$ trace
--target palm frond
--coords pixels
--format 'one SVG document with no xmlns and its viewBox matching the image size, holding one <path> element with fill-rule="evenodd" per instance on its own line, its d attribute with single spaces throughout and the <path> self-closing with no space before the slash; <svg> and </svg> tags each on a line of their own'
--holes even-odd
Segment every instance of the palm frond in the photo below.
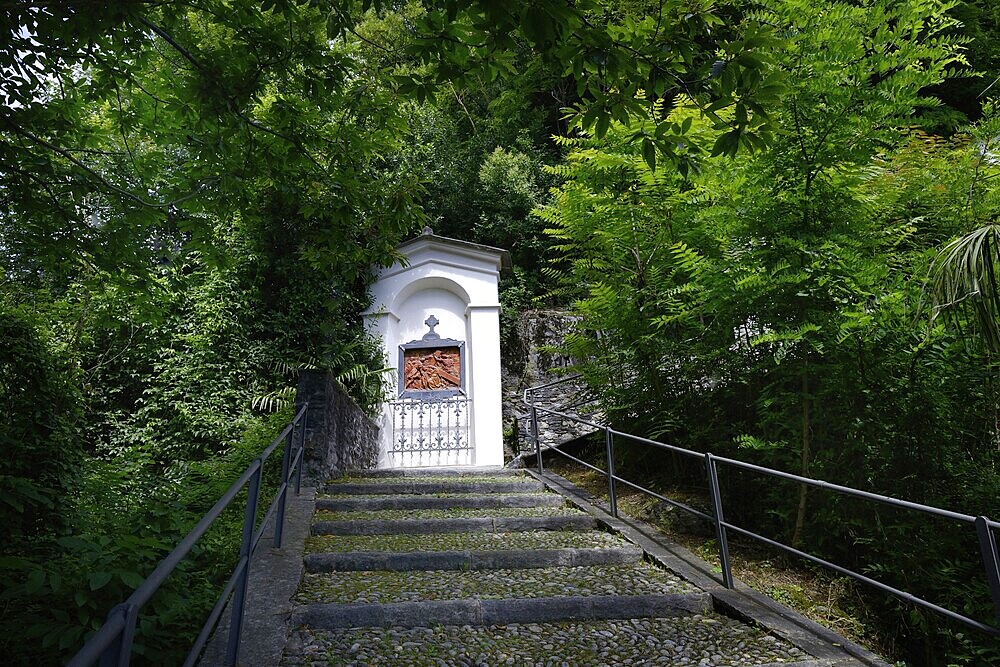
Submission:
<svg viewBox="0 0 1000 667">
<path fill-rule="evenodd" d="M 931 267 L 929 291 L 932 312 L 931 321 L 939 315 L 967 315 L 974 323 L 980 338 L 988 350 L 993 353 L 1000 353 L 1000 291 L 998 287 L 997 275 L 1000 270 L 1000 224 L 989 224 L 980 227 L 948 244 L 933 263 Z"/>
</svg>

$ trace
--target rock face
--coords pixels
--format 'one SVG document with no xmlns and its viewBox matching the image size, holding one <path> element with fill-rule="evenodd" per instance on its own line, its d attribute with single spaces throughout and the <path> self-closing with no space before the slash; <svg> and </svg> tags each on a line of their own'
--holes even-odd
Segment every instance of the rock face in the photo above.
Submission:
<svg viewBox="0 0 1000 667">
<path fill-rule="evenodd" d="M 529 406 L 522 401 L 525 389 L 556 381 L 572 375 L 571 368 L 576 361 L 559 351 L 580 318 L 565 310 L 533 310 L 522 313 L 517 332 L 516 339 L 506 346 L 503 369 L 503 407 L 505 430 L 511 436 L 507 443 L 507 456 L 515 456 L 520 448 L 531 449 Z M 601 423 L 604 416 L 594 410 L 593 397 L 583 381 L 570 379 L 532 393 L 539 407 L 560 411 L 588 421 Z M 539 438 L 545 446 L 560 444 L 593 432 L 595 428 L 556 416 L 539 413 Z"/>
<path fill-rule="evenodd" d="M 344 470 L 362 470 L 375 468 L 378 458 L 379 428 L 359 407 L 330 373 L 318 371 L 303 371 L 299 380 L 296 397 L 296 407 L 308 401 L 304 457 L 305 461 L 304 476 L 313 483 L 338 476 Z"/>
</svg>

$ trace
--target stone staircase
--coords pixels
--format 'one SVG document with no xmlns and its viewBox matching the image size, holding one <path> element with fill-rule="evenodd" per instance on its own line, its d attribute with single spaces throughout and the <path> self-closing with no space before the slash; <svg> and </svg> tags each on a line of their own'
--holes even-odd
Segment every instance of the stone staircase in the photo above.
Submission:
<svg viewBox="0 0 1000 667">
<path fill-rule="evenodd" d="M 803 651 L 755 626 L 713 612 L 711 595 L 644 559 L 643 549 L 602 528 L 596 519 L 572 506 L 525 471 L 437 469 L 401 471 L 366 471 L 326 484 L 317 498 L 311 536 L 306 541 L 305 572 L 295 599 L 294 626 L 281 665 L 716 665 L 815 664 Z"/>
</svg>

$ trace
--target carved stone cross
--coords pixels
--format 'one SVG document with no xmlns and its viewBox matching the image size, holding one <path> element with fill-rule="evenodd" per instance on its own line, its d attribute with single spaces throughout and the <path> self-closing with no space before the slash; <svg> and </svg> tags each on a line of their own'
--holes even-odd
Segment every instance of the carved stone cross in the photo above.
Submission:
<svg viewBox="0 0 1000 667">
<path fill-rule="evenodd" d="M 425 320 L 425 324 L 429 327 L 429 331 L 422 338 L 426 340 L 440 339 L 440 335 L 436 333 L 434 329 L 441 322 L 432 314 Z"/>
</svg>

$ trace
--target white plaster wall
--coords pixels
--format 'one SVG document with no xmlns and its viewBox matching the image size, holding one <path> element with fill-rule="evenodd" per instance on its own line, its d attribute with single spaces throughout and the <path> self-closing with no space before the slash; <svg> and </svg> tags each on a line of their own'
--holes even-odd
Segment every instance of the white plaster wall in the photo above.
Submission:
<svg viewBox="0 0 1000 667">
<path fill-rule="evenodd" d="M 470 366 L 474 394 L 474 408 L 472 428 L 476 445 L 474 465 L 483 466 L 498 466 L 503 464 L 501 371 L 500 360 L 499 310 L 498 306 L 470 306 L 468 312 L 473 350 L 469 357 L 475 360 Z"/>
<path fill-rule="evenodd" d="M 498 281 L 499 277 L 499 255 L 436 242 L 433 236 L 422 237 L 405 248 L 408 266 L 396 264 L 382 272 L 372 289 L 373 305 L 365 315 L 368 330 L 381 338 L 387 365 L 394 368 L 394 379 L 398 377 L 399 345 L 422 338 L 428 329 L 424 322 L 432 313 L 440 322 L 435 331 L 442 337 L 466 342 L 465 372 L 467 393 L 472 403 L 470 438 L 474 449 L 469 464 L 480 466 L 503 465 L 500 365 Z M 378 423 L 383 431 L 379 467 L 390 467 L 392 463 L 386 454 L 392 435 L 392 418 L 387 404 Z"/>
<path fill-rule="evenodd" d="M 465 342 L 468 338 L 466 314 L 466 303 L 454 293 L 441 288 L 431 288 L 416 292 L 399 305 L 396 314 L 399 319 L 397 338 L 397 351 L 399 344 L 421 339 L 429 330 L 424 322 L 433 314 L 439 322 L 434 330 L 443 338 L 449 338 Z"/>
</svg>

